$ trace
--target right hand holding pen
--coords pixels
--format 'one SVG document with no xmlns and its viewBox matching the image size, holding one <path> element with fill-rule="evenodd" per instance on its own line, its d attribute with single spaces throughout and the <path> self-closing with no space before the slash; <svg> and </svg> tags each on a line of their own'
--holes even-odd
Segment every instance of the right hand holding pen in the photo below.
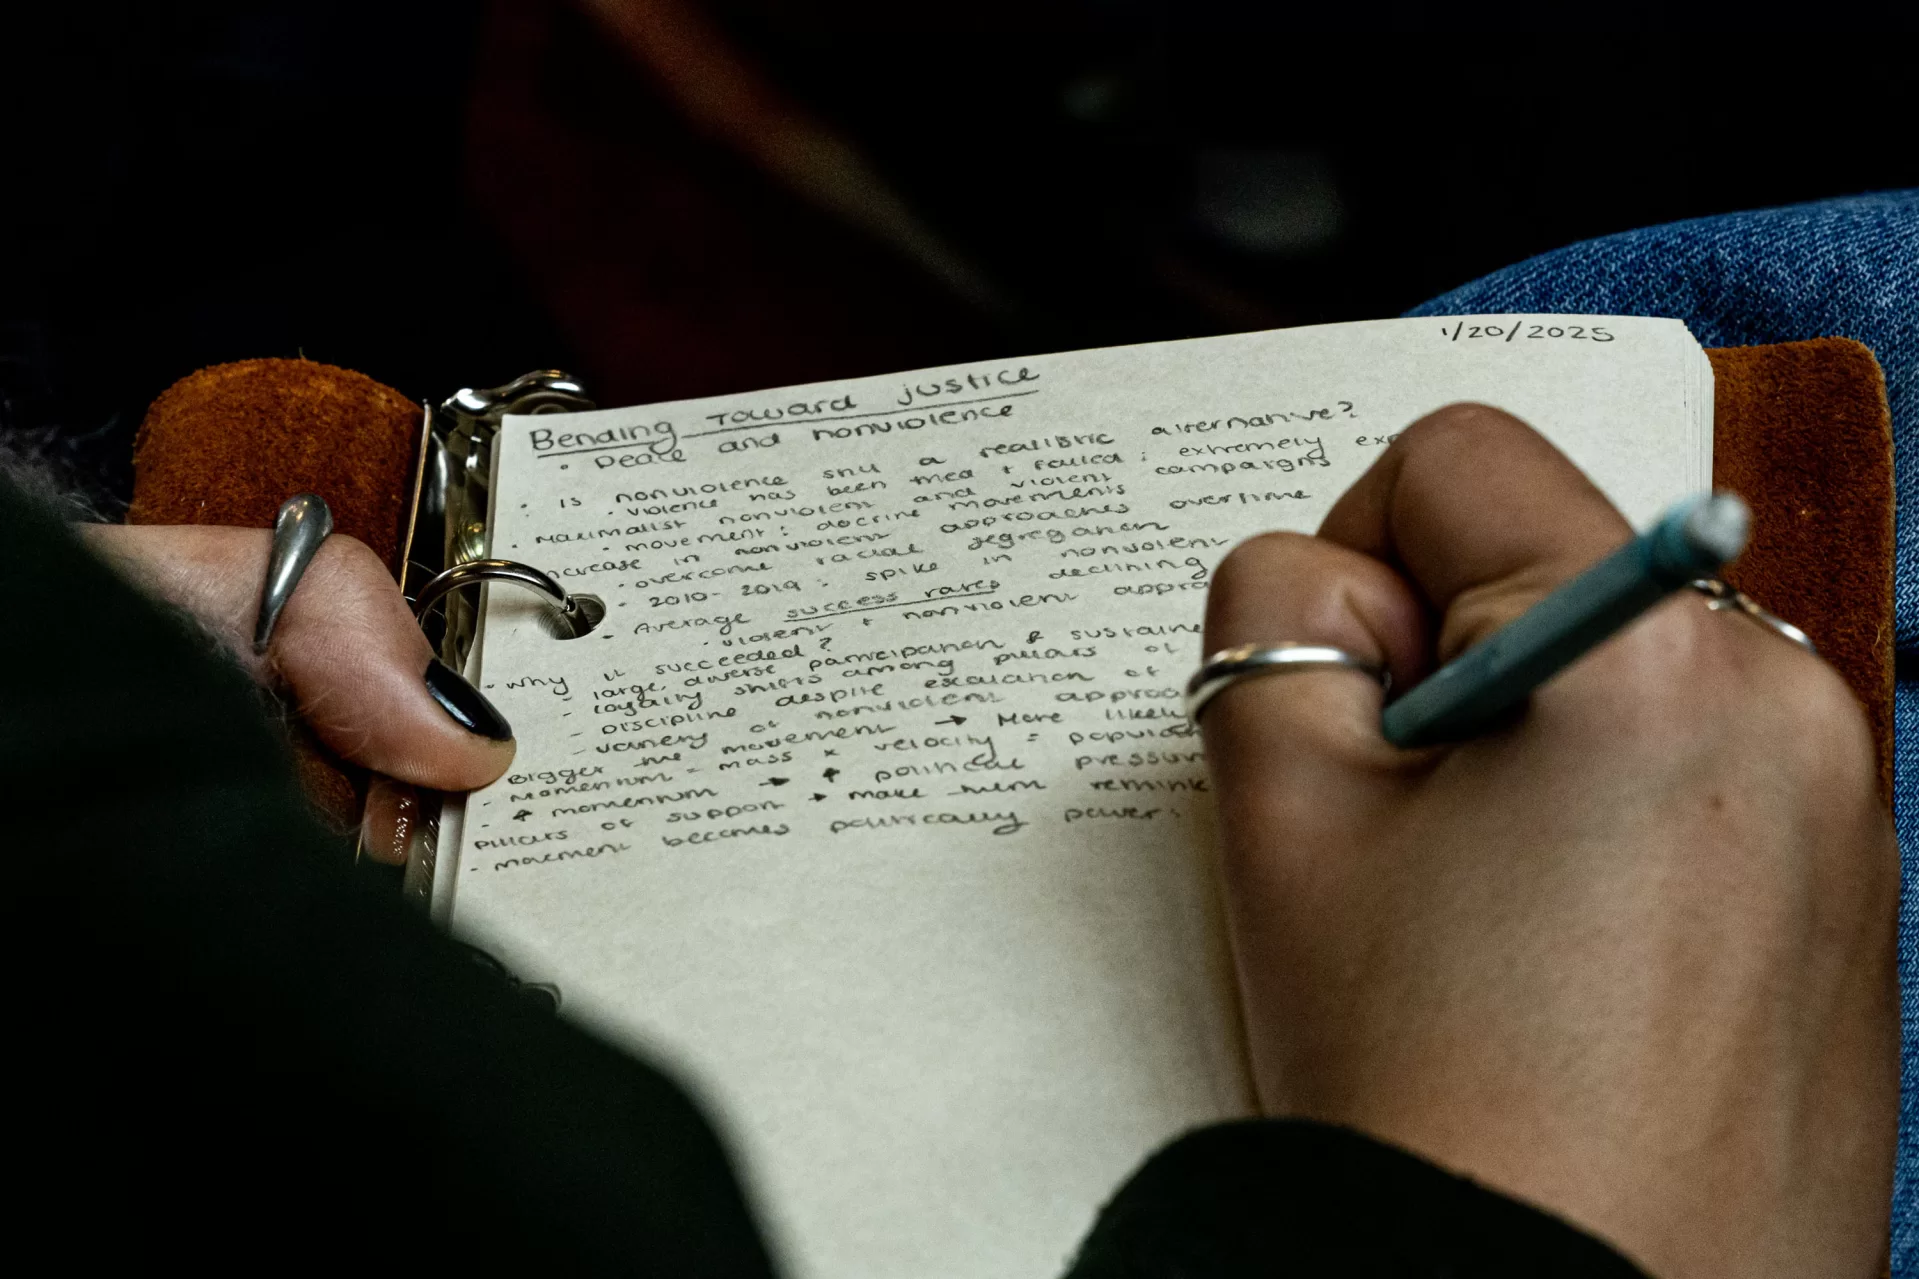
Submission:
<svg viewBox="0 0 1919 1279">
<path fill-rule="evenodd" d="M 1670 600 L 1537 691 L 1516 723 L 1461 744 L 1401 752 L 1379 735 L 1380 688 L 1357 672 L 1324 671 L 1247 681 L 1218 696 L 1203 721 L 1218 797 L 1229 919 L 1259 1097 L 1266 1111 L 1348 1125 L 1412 1150 L 1596 1231 L 1662 1277 L 1868 1275 L 1885 1247 L 1898 1088 L 1898 1006 L 1893 944 L 1899 865 L 1863 715 L 1844 683 L 1822 662 L 1748 621 L 1686 595 Z M 1208 602 L 1205 650 L 1285 641 L 1332 645 L 1387 667 L 1401 690 L 1496 629 L 1627 538 L 1629 526 L 1573 465 L 1523 423 L 1496 410 L 1464 404 L 1414 423 L 1337 504 L 1316 538 L 1274 533 L 1241 545 L 1219 567 Z"/>
</svg>

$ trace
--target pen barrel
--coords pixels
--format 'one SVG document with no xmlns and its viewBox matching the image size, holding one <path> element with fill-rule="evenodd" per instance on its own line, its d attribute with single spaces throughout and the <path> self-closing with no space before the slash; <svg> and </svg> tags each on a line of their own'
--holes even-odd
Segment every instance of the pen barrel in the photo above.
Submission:
<svg viewBox="0 0 1919 1279">
<path fill-rule="evenodd" d="M 1744 507 L 1736 498 L 1713 496 L 1681 504 L 1644 535 L 1638 536 L 1407 692 L 1382 712 L 1382 730 L 1389 742 L 1406 748 L 1465 738 L 1495 722 L 1524 700 L 1531 691 L 1677 588 L 1716 571 L 1736 548 L 1728 530 L 1715 526 L 1727 512 L 1736 517 L 1736 542 L 1744 544 Z"/>
</svg>

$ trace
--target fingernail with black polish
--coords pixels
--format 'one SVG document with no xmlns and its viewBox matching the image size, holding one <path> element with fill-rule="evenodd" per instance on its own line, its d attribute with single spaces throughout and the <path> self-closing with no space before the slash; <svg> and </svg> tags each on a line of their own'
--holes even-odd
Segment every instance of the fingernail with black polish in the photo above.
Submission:
<svg viewBox="0 0 1919 1279">
<path fill-rule="evenodd" d="M 450 716 L 468 730 L 497 741 L 510 740 L 513 735 L 511 727 L 500 713 L 479 691 L 456 672 L 436 658 L 430 661 L 424 675 L 425 684 L 431 695 Z"/>
</svg>

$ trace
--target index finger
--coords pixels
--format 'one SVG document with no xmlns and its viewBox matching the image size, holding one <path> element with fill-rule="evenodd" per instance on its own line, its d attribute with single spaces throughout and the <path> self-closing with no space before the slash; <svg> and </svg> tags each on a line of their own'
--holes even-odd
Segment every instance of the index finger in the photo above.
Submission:
<svg viewBox="0 0 1919 1279">
<path fill-rule="evenodd" d="M 1516 416 L 1483 404 L 1452 404 L 1411 425 L 1331 508 L 1318 536 L 1387 562 L 1402 572 L 1439 616 L 1436 660 L 1443 663 L 1498 628 L 1631 536 L 1631 527 L 1595 485 L 1551 443 Z"/>
</svg>

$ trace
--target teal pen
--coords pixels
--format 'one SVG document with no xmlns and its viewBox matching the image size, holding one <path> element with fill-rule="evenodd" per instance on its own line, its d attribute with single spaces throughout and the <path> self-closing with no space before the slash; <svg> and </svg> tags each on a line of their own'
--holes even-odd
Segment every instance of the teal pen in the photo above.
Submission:
<svg viewBox="0 0 1919 1279">
<path fill-rule="evenodd" d="M 1388 742 L 1407 748 L 1460 740 L 1483 730 L 1522 702 L 1535 688 L 1618 631 L 1675 590 L 1712 575 L 1744 549 L 1750 526 L 1750 511 L 1736 494 L 1718 492 L 1690 497 L 1670 508 L 1652 527 L 1558 589 L 1511 622 L 1428 677 L 1384 709 L 1381 728 Z"/>
</svg>

